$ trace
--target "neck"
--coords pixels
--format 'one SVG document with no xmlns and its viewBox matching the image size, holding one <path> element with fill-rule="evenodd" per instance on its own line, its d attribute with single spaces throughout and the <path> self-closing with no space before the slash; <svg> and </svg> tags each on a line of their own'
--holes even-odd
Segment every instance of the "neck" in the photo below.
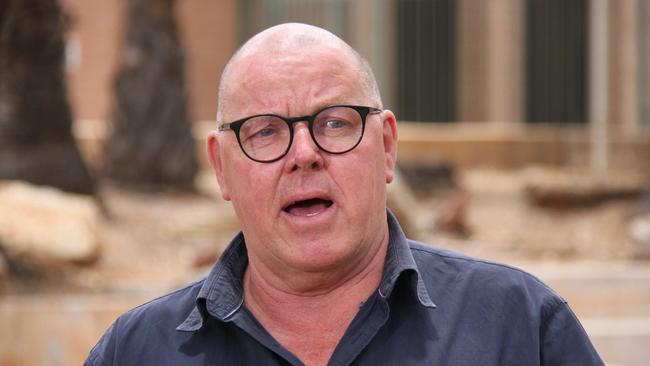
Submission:
<svg viewBox="0 0 650 366">
<path fill-rule="evenodd" d="M 295 280 L 287 283 L 285 269 L 280 269 L 280 274 L 258 264 L 252 256 L 244 277 L 244 293 L 246 306 L 274 338 L 308 365 L 326 364 L 343 334 L 356 314 L 360 306 L 379 286 L 382 276 L 388 242 L 387 232 L 375 250 L 353 266 L 354 270 L 342 270 L 335 274 L 293 273 L 289 277 Z"/>
</svg>

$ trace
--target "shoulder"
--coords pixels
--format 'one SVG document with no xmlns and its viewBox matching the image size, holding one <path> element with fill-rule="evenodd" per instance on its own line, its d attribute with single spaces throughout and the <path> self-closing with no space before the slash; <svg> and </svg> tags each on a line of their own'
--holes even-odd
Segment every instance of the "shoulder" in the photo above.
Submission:
<svg viewBox="0 0 650 366">
<path fill-rule="evenodd" d="M 542 306 L 549 310 L 565 302 L 556 292 L 536 277 L 525 271 L 515 267 L 487 260 L 472 257 L 442 249 L 426 244 L 409 240 L 409 246 L 425 284 L 429 290 L 441 296 L 464 296 L 479 297 L 484 301 L 523 301 L 536 306 Z"/>
<path fill-rule="evenodd" d="M 85 365 L 105 365 L 120 364 L 119 355 L 134 354 L 148 348 L 145 344 L 159 342 L 161 338 L 167 338 L 176 331 L 176 327 L 185 320 L 196 305 L 196 299 L 204 280 L 201 280 L 140 305 L 119 316 L 108 329 L 91 351 Z"/>
<path fill-rule="evenodd" d="M 196 299 L 204 281 L 203 279 L 154 299 L 134 308 L 120 316 L 117 321 L 121 327 L 126 327 L 135 326 L 142 322 L 149 322 L 151 321 L 169 323 L 178 322 L 174 327 L 178 326 L 189 314 L 196 305 Z"/>
<path fill-rule="evenodd" d="M 476 337 L 477 342 L 496 350 L 508 343 L 516 353 L 525 350 L 530 356 L 538 351 L 544 365 L 603 365 L 584 330 L 564 299 L 536 277 L 518 268 L 490 261 L 467 256 L 409 240 L 409 246 L 421 277 L 432 299 L 437 306 L 436 315 L 454 329 L 462 329 L 466 337 Z M 509 364 L 522 364 L 522 362 L 505 362 Z"/>
</svg>

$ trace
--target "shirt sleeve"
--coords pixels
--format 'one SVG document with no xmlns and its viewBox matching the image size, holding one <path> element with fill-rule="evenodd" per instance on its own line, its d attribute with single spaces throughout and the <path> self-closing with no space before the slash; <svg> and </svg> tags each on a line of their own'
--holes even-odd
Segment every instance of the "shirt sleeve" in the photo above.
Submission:
<svg viewBox="0 0 650 366">
<path fill-rule="evenodd" d="M 113 323 L 108 329 L 95 346 L 91 350 L 88 357 L 84 363 L 84 366 L 108 366 L 113 364 L 112 361 L 115 349 L 116 327 L 116 323 Z"/>
<path fill-rule="evenodd" d="M 541 365 L 548 366 L 579 366 L 604 365 L 604 364 L 588 337 L 584 329 L 577 318 L 569 307 L 566 302 L 561 301 L 550 309 L 545 317 L 540 333 L 541 348 L 540 349 Z"/>
</svg>

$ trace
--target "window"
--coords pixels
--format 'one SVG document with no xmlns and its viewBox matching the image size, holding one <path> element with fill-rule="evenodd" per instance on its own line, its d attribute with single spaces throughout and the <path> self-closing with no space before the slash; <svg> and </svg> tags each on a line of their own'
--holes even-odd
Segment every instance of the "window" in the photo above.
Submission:
<svg viewBox="0 0 650 366">
<path fill-rule="evenodd" d="M 398 8 L 398 30 L 399 34 L 398 47 L 399 56 L 398 69 L 398 105 L 400 119 L 412 121 L 433 121 L 437 122 L 454 120 L 455 100 L 455 8 L 453 0 L 400 0 Z"/>
</svg>

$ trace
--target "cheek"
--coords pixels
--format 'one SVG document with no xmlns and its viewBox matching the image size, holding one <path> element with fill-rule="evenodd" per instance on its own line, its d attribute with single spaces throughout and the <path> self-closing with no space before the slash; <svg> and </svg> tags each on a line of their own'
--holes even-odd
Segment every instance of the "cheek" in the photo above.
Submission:
<svg viewBox="0 0 650 366">
<path fill-rule="evenodd" d="M 233 205 L 239 214 L 245 214 L 248 216 L 258 216 L 268 211 L 273 201 L 273 192 L 275 192 L 275 181 L 271 166 L 263 165 L 250 161 L 245 161 L 234 157 L 228 167 L 229 183 Z"/>
<path fill-rule="evenodd" d="M 351 159 L 346 162 L 342 161 L 340 168 L 331 170 L 343 172 L 337 179 L 339 184 L 345 192 L 346 199 L 350 202 L 358 202 L 353 206 L 366 211 L 370 205 L 380 202 L 385 195 L 386 184 L 385 175 L 385 163 L 381 149 L 367 147 L 363 149 L 359 150 L 359 154 L 355 154 L 353 159 Z"/>
<path fill-rule="evenodd" d="M 385 186 L 386 182 L 385 174 L 386 166 L 386 153 L 383 147 L 383 139 L 380 131 L 373 129 L 373 134 L 367 137 L 373 137 L 367 140 L 368 144 L 364 148 L 362 156 L 366 158 L 359 162 L 359 166 L 363 167 L 364 173 L 370 181 L 370 186 L 374 187 L 381 186 Z"/>
<path fill-rule="evenodd" d="M 237 186 L 231 190 L 231 203 L 243 231 L 248 235 L 252 235 L 260 230 L 266 230 L 269 226 L 268 222 L 270 207 L 270 200 L 267 194 L 265 194 L 268 190 L 258 184 L 255 180 L 255 175 L 252 176 L 239 171 L 234 182 Z"/>
</svg>

